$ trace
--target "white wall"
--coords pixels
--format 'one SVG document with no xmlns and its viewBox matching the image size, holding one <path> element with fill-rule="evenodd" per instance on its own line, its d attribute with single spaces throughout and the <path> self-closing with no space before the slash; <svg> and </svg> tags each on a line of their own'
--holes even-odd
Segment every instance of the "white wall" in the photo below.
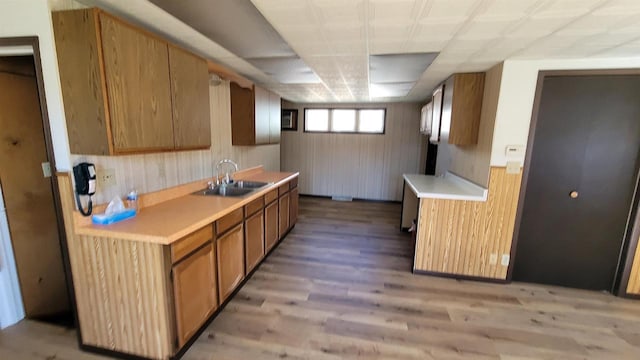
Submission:
<svg viewBox="0 0 640 360">
<path fill-rule="evenodd" d="M 38 36 L 41 56 L 45 93 L 53 143 L 55 161 L 59 171 L 67 171 L 71 169 L 68 140 L 60 84 L 51 18 L 48 2 L 44 0 L 0 0 L 0 37 Z"/>
<path fill-rule="evenodd" d="M 591 69 L 609 69 L 640 68 L 640 57 L 633 58 L 603 59 L 577 59 L 555 60 L 508 60 L 504 62 L 493 142 L 491 156 L 491 166 L 505 166 L 508 159 L 524 162 L 524 155 L 507 159 L 505 152 L 507 145 L 522 145 L 526 148 L 536 88 L 538 72 L 542 70 Z"/>
</svg>

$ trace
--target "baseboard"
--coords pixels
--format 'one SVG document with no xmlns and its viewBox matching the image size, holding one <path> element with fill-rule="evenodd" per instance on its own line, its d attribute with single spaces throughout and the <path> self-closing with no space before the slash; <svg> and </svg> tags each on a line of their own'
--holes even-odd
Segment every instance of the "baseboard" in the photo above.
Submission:
<svg viewBox="0 0 640 360">
<path fill-rule="evenodd" d="M 477 276 L 454 274 L 438 272 L 419 270 L 414 269 L 412 273 L 419 275 L 425 275 L 459 280 L 476 281 L 481 282 L 503 284 L 507 284 L 511 282 L 506 279 L 502 279 L 492 278 Z"/>
</svg>

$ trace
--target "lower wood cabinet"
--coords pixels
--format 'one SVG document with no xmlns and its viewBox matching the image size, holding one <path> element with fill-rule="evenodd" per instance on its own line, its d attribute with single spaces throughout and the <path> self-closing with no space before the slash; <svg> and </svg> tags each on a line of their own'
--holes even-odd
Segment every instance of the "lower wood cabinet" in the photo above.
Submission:
<svg viewBox="0 0 640 360">
<path fill-rule="evenodd" d="M 279 239 L 282 239 L 286 233 L 289 229 L 290 220 L 289 215 L 290 197 L 290 193 L 285 193 L 284 195 L 280 196 L 279 201 Z"/>
<path fill-rule="evenodd" d="M 261 261 L 265 253 L 264 235 L 265 231 L 264 213 L 262 210 L 249 217 L 245 221 L 245 245 L 246 249 L 245 253 L 246 269 L 246 274 L 253 270 L 256 265 Z"/>
<path fill-rule="evenodd" d="M 298 212 L 299 196 L 298 187 L 291 189 L 290 194 L 289 219 L 289 227 L 293 227 L 297 221 L 298 216 Z"/>
<path fill-rule="evenodd" d="M 176 327 L 179 347 L 183 346 L 217 308 L 218 304 L 217 296 L 216 261 L 214 246 L 210 241 L 209 243 L 174 266 L 172 270 L 175 304 Z"/>
<path fill-rule="evenodd" d="M 225 301 L 243 279 L 245 274 L 244 271 L 245 267 L 244 244 L 244 229 L 243 224 L 239 224 L 217 239 L 216 244 L 218 272 L 218 288 L 221 303 Z"/>
<path fill-rule="evenodd" d="M 265 246 L 266 248 L 265 253 L 272 249 L 277 242 L 279 238 L 279 232 L 278 225 L 279 221 L 278 212 L 278 201 L 276 200 L 270 204 L 265 207 Z"/>
</svg>

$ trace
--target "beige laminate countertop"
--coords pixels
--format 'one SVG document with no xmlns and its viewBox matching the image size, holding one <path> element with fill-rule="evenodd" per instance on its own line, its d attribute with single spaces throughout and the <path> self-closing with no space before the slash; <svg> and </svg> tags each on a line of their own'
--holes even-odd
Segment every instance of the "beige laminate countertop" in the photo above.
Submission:
<svg viewBox="0 0 640 360">
<path fill-rule="evenodd" d="M 242 197 L 234 197 L 187 195 L 142 209 L 134 218 L 108 225 L 98 225 L 94 224 L 76 227 L 76 234 L 156 243 L 164 245 L 168 245 L 197 230 L 212 223 L 216 220 L 256 199 L 270 191 L 298 176 L 300 173 L 286 172 L 263 172 L 259 174 L 236 179 L 274 183 Z"/>
</svg>

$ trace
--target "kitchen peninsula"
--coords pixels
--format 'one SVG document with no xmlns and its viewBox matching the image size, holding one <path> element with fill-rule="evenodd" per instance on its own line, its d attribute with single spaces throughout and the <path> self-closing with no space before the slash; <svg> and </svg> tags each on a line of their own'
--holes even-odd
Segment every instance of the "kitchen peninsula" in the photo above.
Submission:
<svg viewBox="0 0 640 360">
<path fill-rule="evenodd" d="M 94 225 L 74 209 L 70 178 L 65 174 L 60 174 L 60 188 L 64 212 L 82 347 L 89 350 L 131 355 L 154 359 L 168 359 L 179 355 L 225 304 L 268 254 L 296 223 L 298 208 L 298 172 L 267 172 L 258 167 L 235 173 L 235 179 L 268 184 L 241 197 L 207 196 L 192 194 L 207 187 L 207 179 L 143 195 L 140 199 L 140 212 L 135 218 L 107 226 Z"/>
<path fill-rule="evenodd" d="M 405 185 L 403 204 L 402 226 L 406 229 L 413 219 L 417 219 L 415 252 L 413 272 L 450 277 L 497 281 L 505 281 L 510 258 L 511 244 L 521 177 L 521 172 L 510 174 L 502 167 L 491 167 L 488 188 L 484 188 L 454 174 L 450 173 L 440 177 L 424 175 L 404 175 Z"/>
</svg>

